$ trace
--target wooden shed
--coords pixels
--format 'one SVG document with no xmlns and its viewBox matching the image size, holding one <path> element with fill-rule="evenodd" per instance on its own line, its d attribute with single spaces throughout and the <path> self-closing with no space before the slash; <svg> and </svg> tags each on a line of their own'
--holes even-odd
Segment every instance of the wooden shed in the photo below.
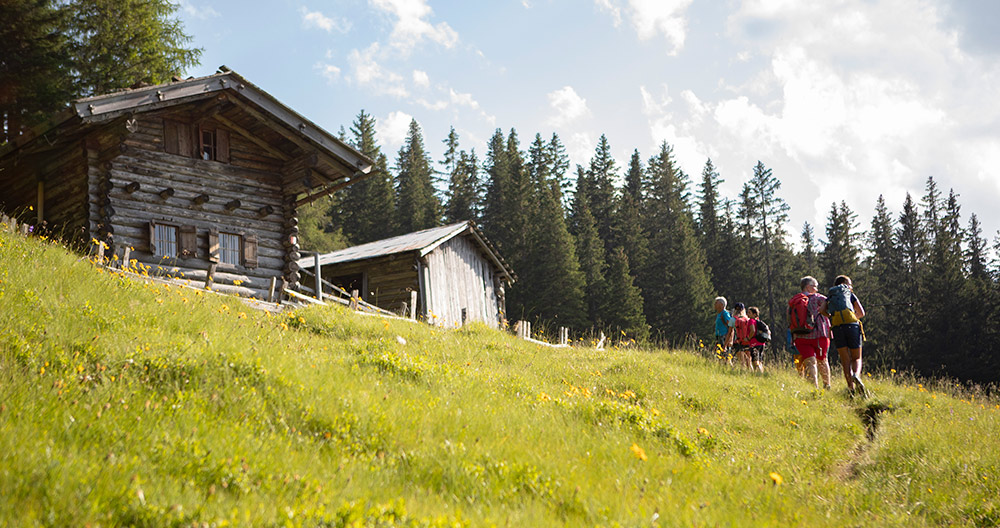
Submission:
<svg viewBox="0 0 1000 528">
<path fill-rule="evenodd" d="M 288 287 L 299 283 L 296 208 L 366 177 L 372 165 L 369 159 L 232 71 L 224 68 L 217 74 L 72 101 L 68 109 L 52 117 L 46 124 L 16 138 L 0 149 L 0 207 L 24 221 L 35 222 L 39 228 L 83 241 L 94 239 L 130 249 L 130 258 L 150 267 L 148 272 L 196 281 L 212 280 L 214 289 L 261 298 L 268 294 L 273 277 Z"/>
<path fill-rule="evenodd" d="M 496 328 L 505 317 L 505 287 L 516 279 L 514 273 L 473 222 L 467 221 L 429 229 L 348 248 L 319 256 L 321 278 L 348 291 L 357 290 L 364 301 L 394 312 L 408 310 L 412 292 L 418 292 L 416 314 L 433 324 L 448 327 L 460 326 L 464 321 L 479 321 Z M 303 270 L 315 269 L 315 257 L 304 257 L 298 263 Z M 303 278 L 303 285 L 314 286 L 315 280 L 308 276 Z"/>
</svg>

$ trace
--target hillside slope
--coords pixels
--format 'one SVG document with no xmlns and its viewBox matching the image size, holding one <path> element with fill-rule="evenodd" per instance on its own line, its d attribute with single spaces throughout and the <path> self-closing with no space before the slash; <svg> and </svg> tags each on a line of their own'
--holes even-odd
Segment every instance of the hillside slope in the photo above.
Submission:
<svg viewBox="0 0 1000 528">
<path fill-rule="evenodd" d="M 680 351 L 557 349 L 539 347 L 481 327 L 445 331 L 418 324 L 364 317 L 336 308 L 316 307 L 275 316 L 250 310 L 237 299 L 176 287 L 137 282 L 98 269 L 53 242 L 0 234 L 0 525 L 190 526 L 194 523 L 312 526 L 610 526 L 797 525 L 822 526 L 994 526 L 1000 524 L 1000 446 L 997 402 L 891 379 L 871 379 L 872 401 L 850 400 L 840 391 L 813 391 L 789 371 L 750 375 Z"/>
</svg>

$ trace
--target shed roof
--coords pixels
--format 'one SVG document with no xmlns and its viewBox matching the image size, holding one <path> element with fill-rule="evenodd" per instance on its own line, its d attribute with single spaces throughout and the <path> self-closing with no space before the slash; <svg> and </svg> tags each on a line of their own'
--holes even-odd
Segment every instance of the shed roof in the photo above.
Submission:
<svg viewBox="0 0 1000 528">
<path fill-rule="evenodd" d="M 359 245 L 320 255 L 320 266 L 364 260 L 410 252 L 415 252 L 418 256 L 423 257 L 444 243 L 458 236 L 468 234 L 476 241 L 486 255 L 494 264 L 502 277 L 512 283 L 517 276 L 473 222 L 464 221 L 443 226 L 423 230 L 390 238 Z M 312 268 L 315 264 L 315 257 L 304 257 L 297 262 L 301 268 Z"/>
</svg>

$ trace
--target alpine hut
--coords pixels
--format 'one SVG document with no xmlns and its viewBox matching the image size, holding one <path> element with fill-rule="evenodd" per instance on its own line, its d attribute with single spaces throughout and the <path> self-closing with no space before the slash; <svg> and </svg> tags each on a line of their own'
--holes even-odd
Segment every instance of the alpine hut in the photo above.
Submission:
<svg viewBox="0 0 1000 528">
<path fill-rule="evenodd" d="M 261 298 L 268 297 L 275 282 L 291 288 L 299 282 L 297 208 L 367 176 L 372 161 L 224 66 L 215 74 L 76 100 L 42 126 L 18 136 L 0 149 L 0 207 L 39 227 L 88 242 L 100 241 L 127 254 L 149 272 L 203 281 L 224 292 Z"/>
<path fill-rule="evenodd" d="M 406 234 L 300 260 L 299 265 L 306 273 L 302 284 L 315 287 L 315 267 L 318 260 L 321 281 L 349 292 L 357 289 L 360 299 L 387 310 L 418 315 L 431 324 L 447 327 L 459 326 L 468 321 L 478 321 L 497 328 L 505 318 L 505 287 L 516 279 L 514 273 L 474 223 L 466 221 Z M 410 305 L 416 292 L 416 306 Z"/>
</svg>

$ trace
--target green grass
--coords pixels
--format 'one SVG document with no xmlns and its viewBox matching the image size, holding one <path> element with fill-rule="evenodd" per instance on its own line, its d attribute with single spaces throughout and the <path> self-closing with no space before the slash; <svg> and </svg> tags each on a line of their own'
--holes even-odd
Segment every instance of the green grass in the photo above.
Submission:
<svg viewBox="0 0 1000 528">
<path fill-rule="evenodd" d="M 918 387 L 912 379 L 869 378 L 872 400 L 850 400 L 841 390 L 813 391 L 783 365 L 763 375 L 746 374 L 684 351 L 556 349 L 535 346 L 479 326 L 445 332 L 425 325 L 360 316 L 338 308 L 314 307 L 277 316 L 251 310 L 237 299 L 160 284 L 136 282 L 98 269 L 53 242 L 0 234 L 0 525 L 183 526 L 193 525 L 316 526 L 987 526 L 1000 525 L 999 403 L 954 387 Z M 874 440 L 866 439 L 866 415 L 876 417 Z"/>
</svg>

